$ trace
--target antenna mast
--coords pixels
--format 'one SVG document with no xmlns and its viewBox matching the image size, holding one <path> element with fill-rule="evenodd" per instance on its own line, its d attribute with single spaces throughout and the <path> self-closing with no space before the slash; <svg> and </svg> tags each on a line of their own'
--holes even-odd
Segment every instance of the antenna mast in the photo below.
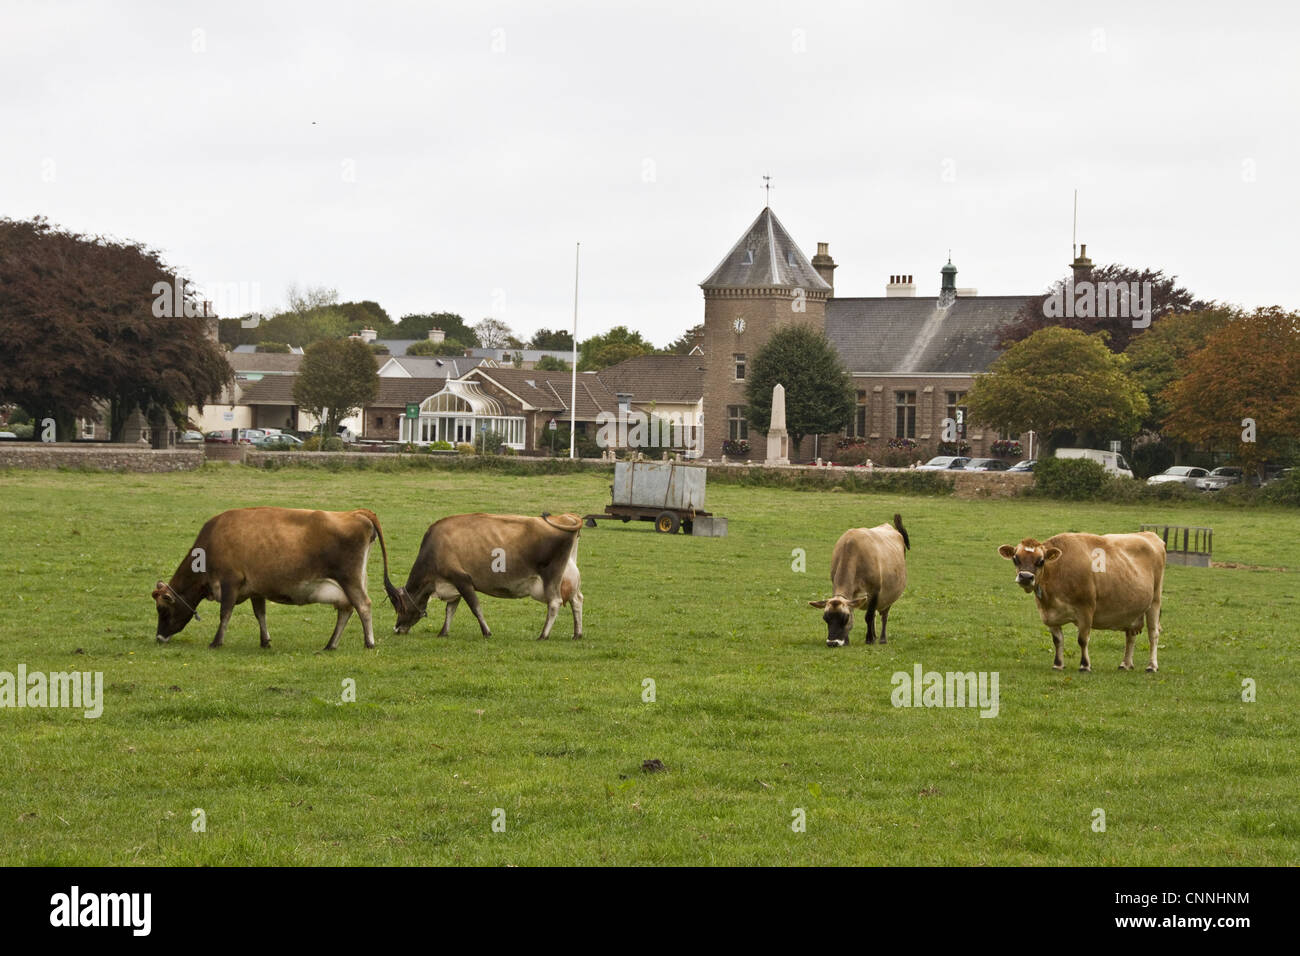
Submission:
<svg viewBox="0 0 1300 956">
<path fill-rule="evenodd" d="M 1077 187 L 1074 191 L 1074 209 L 1072 233 L 1072 258 L 1077 258 L 1078 253 L 1077 250 Z"/>
</svg>

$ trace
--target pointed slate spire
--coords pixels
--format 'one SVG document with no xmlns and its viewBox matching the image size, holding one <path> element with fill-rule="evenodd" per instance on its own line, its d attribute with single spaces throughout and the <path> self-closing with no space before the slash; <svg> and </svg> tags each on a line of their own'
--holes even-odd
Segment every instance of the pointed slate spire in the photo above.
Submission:
<svg viewBox="0 0 1300 956">
<path fill-rule="evenodd" d="M 737 288 L 802 288 L 808 291 L 830 292 L 832 287 L 820 276 L 769 207 L 765 207 L 753 223 L 709 277 L 700 284 L 702 289 Z"/>
</svg>

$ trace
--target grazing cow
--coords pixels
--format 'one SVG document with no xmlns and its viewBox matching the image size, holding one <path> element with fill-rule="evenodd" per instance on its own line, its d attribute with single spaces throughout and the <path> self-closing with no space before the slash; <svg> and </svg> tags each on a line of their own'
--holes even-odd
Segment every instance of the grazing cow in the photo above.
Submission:
<svg viewBox="0 0 1300 956">
<path fill-rule="evenodd" d="M 833 595 L 829 600 L 810 602 L 811 606 L 824 610 L 823 618 L 828 627 L 827 646 L 842 646 L 848 643 L 854 609 L 866 605 L 867 644 L 875 643 L 874 615 L 879 611 L 881 620 L 880 644 L 886 643 L 887 620 L 891 606 L 902 594 L 906 585 L 905 553 L 910 547 L 910 541 L 899 514 L 895 514 L 893 524 L 883 523 L 875 527 L 851 529 L 840 537 L 833 550 L 831 575 Z"/>
<path fill-rule="evenodd" d="M 404 635 L 424 615 L 431 596 L 446 602 L 444 623 L 438 636 L 448 636 L 451 620 L 460 601 L 464 599 L 478 620 L 483 636 L 492 636 L 479 605 L 478 592 L 501 598 L 531 597 L 547 605 L 547 614 L 539 639 L 548 639 L 561 604 L 571 603 L 574 621 L 574 640 L 582 636 L 582 596 L 576 548 L 583 520 L 576 514 L 532 516 L 479 514 L 452 515 L 436 522 L 427 530 L 405 586 L 388 593 L 398 616 L 394 631 Z"/>
<path fill-rule="evenodd" d="M 220 603 L 220 623 L 210 647 L 221 647 L 234 606 L 250 599 L 260 630 L 262 648 L 270 645 L 265 615 L 265 601 L 297 605 L 321 603 L 335 606 L 338 620 L 325 650 L 334 650 L 354 608 L 361 618 L 366 648 L 375 647 L 366 578 L 367 559 L 373 540 L 379 539 L 384 561 L 384 582 L 387 593 L 396 592 L 389 578 L 386 549 L 378 517 L 370 511 L 331 512 L 270 507 L 229 510 L 209 519 L 168 584 L 160 580 L 152 594 L 158 610 L 157 640 L 163 644 L 197 615 L 198 604 L 206 598 Z"/>
<path fill-rule="evenodd" d="M 1135 639 L 1146 623 L 1150 645 L 1149 673 L 1158 670 L 1157 653 L 1166 551 L 1161 538 L 1150 532 L 1100 535 L 1064 532 L 1041 543 L 1029 537 L 1016 546 L 1004 545 L 997 550 L 1002 557 L 1012 560 L 1016 568 L 1015 584 L 1034 595 L 1042 621 L 1049 629 L 1055 646 L 1054 669 L 1063 669 L 1063 624 L 1075 624 L 1081 653 L 1080 671 L 1091 671 L 1088 645 L 1091 629 L 1124 630 L 1127 647 L 1119 669 L 1132 670 Z"/>
</svg>

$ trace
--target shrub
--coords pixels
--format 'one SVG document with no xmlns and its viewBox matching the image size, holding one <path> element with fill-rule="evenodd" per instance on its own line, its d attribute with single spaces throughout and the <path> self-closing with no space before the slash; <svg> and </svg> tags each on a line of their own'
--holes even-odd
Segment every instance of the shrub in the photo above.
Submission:
<svg viewBox="0 0 1300 956">
<path fill-rule="evenodd" d="M 945 442 L 941 441 L 937 446 L 936 455 L 943 456 L 969 456 L 971 451 L 971 446 L 969 442 L 964 440 L 954 442 Z"/>
<path fill-rule="evenodd" d="M 477 449 L 486 454 L 499 454 L 505 442 L 505 436 L 499 432 L 488 430 L 480 433 L 475 444 Z"/>
<path fill-rule="evenodd" d="M 34 423 L 29 421 L 21 423 L 11 423 L 3 429 L 13 432 L 19 440 L 28 441 L 32 440 L 34 435 Z"/>
<path fill-rule="evenodd" d="M 453 450 L 453 446 L 450 442 L 443 440 L 439 440 L 427 445 L 426 450 L 431 451 L 448 451 Z"/>
<path fill-rule="evenodd" d="M 301 451 L 323 451 L 332 452 L 344 450 L 345 446 L 344 442 L 340 438 L 334 437 L 330 437 L 322 439 L 321 436 L 315 435 L 306 439 L 301 447 Z"/>
<path fill-rule="evenodd" d="M 455 448 L 458 453 L 462 455 L 473 455 L 477 453 L 474 446 L 468 443 L 461 442 L 456 444 Z"/>
<path fill-rule="evenodd" d="M 1048 497 L 1070 500 L 1093 500 L 1101 496 L 1110 477 L 1100 463 L 1089 459 L 1063 459 L 1052 457 L 1038 460 L 1034 474 L 1034 493 Z"/>
<path fill-rule="evenodd" d="M 724 455 L 736 457 L 747 457 L 751 452 L 751 447 L 749 441 L 745 439 L 736 439 L 738 440 L 726 439 L 722 445 L 722 450 Z"/>
</svg>

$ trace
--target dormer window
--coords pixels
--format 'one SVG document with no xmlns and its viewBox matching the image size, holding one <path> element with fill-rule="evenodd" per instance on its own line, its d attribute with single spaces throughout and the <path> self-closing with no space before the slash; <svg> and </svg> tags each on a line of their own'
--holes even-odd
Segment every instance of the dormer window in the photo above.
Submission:
<svg viewBox="0 0 1300 956">
<path fill-rule="evenodd" d="M 787 250 L 787 262 L 789 266 L 794 267 L 796 266 L 796 258 L 793 250 Z"/>
<path fill-rule="evenodd" d="M 752 249 L 747 249 L 741 263 L 743 265 L 750 265 L 754 264 L 754 257 Z"/>
</svg>

